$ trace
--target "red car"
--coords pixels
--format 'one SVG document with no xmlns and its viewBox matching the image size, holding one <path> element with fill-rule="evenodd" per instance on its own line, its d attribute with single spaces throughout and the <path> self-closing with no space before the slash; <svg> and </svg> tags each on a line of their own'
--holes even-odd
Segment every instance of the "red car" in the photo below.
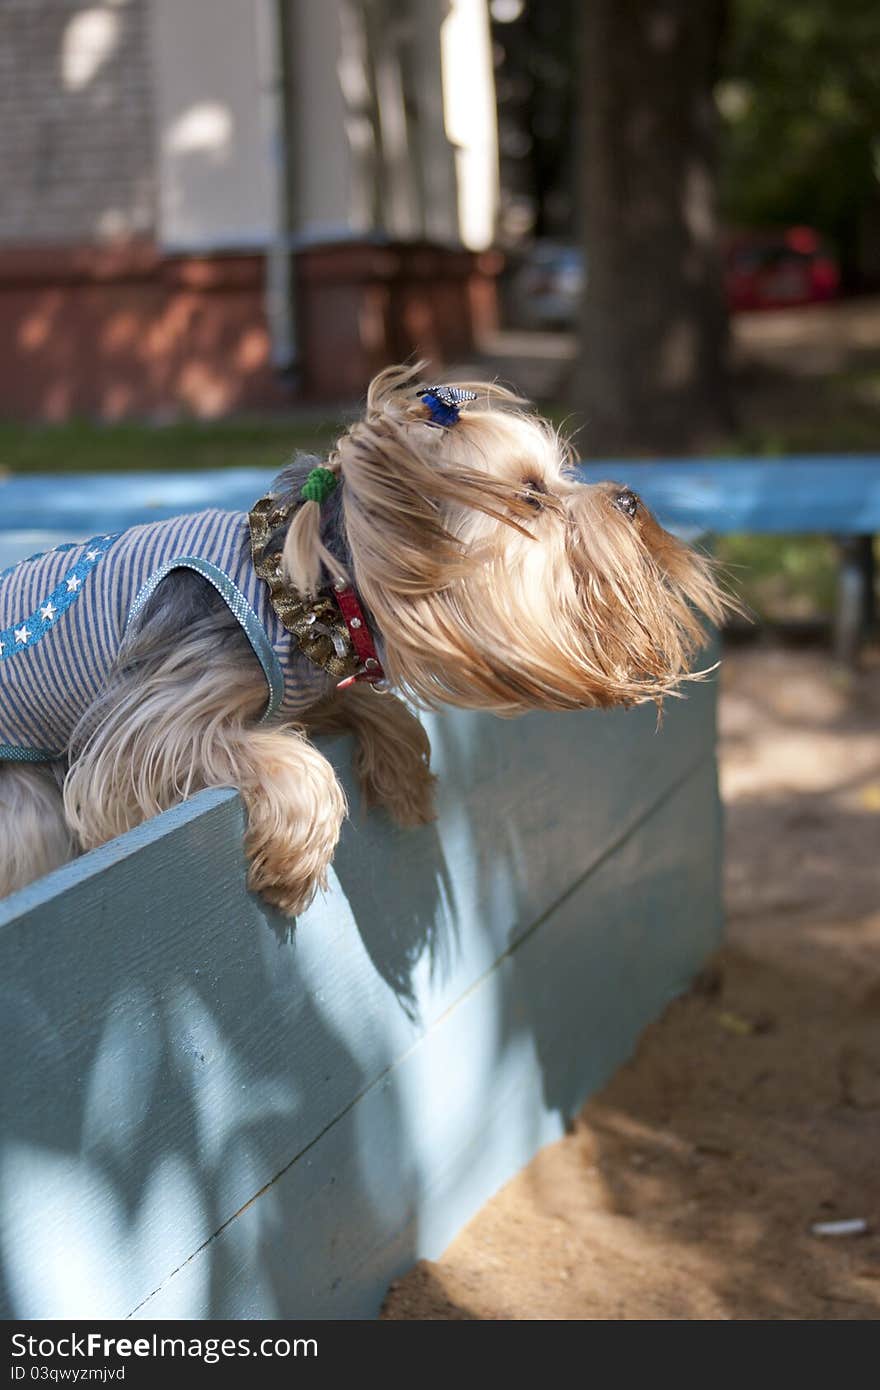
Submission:
<svg viewBox="0 0 880 1390">
<path fill-rule="evenodd" d="M 840 274 L 837 260 L 817 232 L 807 227 L 794 227 L 784 231 L 763 233 L 745 233 L 734 236 L 727 244 L 725 255 L 725 286 L 728 305 L 733 310 L 787 307 L 825 301 L 835 298 L 839 292 Z"/>
</svg>

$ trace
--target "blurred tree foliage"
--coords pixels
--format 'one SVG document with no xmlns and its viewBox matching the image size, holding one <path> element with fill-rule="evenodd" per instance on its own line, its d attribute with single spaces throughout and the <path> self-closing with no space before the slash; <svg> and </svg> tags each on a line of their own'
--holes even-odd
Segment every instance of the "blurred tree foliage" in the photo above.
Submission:
<svg viewBox="0 0 880 1390">
<path fill-rule="evenodd" d="M 837 246 L 848 283 L 880 278 L 880 181 L 880 6 L 876 0 L 735 0 L 723 78 L 715 91 L 723 122 L 720 176 L 720 202 L 723 220 L 729 225 L 760 227 L 806 223 L 826 233 Z"/>
<path fill-rule="evenodd" d="M 751 618 L 761 621 L 793 622 L 830 617 L 834 610 L 837 581 L 837 556 L 834 544 L 829 538 L 810 535 L 788 535 L 732 534 L 717 537 L 713 549 L 723 571 Z"/>
</svg>

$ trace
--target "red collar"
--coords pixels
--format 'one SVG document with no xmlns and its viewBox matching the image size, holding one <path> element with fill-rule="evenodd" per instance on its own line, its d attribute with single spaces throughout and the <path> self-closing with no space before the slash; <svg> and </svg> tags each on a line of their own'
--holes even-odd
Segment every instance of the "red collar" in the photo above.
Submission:
<svg viewBox="0 0 880 1390">
<path fill-rule="evenodd" d="M 378 657 L 371 633 L 356 591 L 346 580 L 340 578 L 334 581 L 333 593 L 347 627 L 356 654 L 360 662 L 360 671 L 338 682 L 337 689 L 343 690 L 357 681 L 365 681 L 374 686 L 384 680 L 384 670 Z"/>
</svg>

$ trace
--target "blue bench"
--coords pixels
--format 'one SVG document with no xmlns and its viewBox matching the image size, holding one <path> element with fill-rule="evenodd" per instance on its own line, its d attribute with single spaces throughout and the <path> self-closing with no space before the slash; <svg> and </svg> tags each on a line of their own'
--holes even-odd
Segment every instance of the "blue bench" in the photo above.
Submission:
<svg viewBox="0 0 880 1390">
<path fill-rule="evenodd" d="M 783 533 L 818 532 L 841 535 L 860 535 L 880 531 L 880 456 L 843 455 L 787 458 L 783 460 L 726 458 L 708 460 L 592 461 L 579 465 L 578 472 L 585 482 L 614 477 L 638 490 L 665 524 L 698 531 Z M 0 533 L 46 531 L 68 534 L 112 530 L 143 520 L 156 519 L 211 505 L 245 510 L 271 477 L 262 469 L 239 468 L 186 474 L 146 472 L 109 475 L 0 476 Z"/>
<path fill-rule="evenodd" d="M 880 455 L 831 455 L 765 459 L 721 458 L 708 460 L 594 461 L 580 465 L 578 472 L 585 482 L 614 477 L 638 491 L 664 524 L 690 534 L 746 532 L 828 534 L 837 539 L 840 561 L 834 648 L 841 659 L 852 660 L 873 617 L 874 570 L 872 536 L 880 530 Z M 245 509 L 266 484 L 268 475 L 260 469 L 233 469 L 190 474 L 135 473 L 113 476 L 14 477 L 0 481 L 0 567 L 23 554 L 22 546 L 37 550 L 44 544 L 210 506 Z"/>
<path fill-rule="evenodd" d="M 862 534 L 880 530 L 880 456 L 843 455 L 768 459 L 719 458 L 710 460 L 590 461 L 577 469 L 585 481 L 614 477 L 638 490 L 664 523 L 703 531 L 785 533 L 819 531 L 844 535 Z M 0 476 L 0 532 L 44 530 L 79 532 L 116 529 L 124 525 L 212 506 L 246 509 L 271 476 L 261 469 L 241 468 L 182 474 L 147 472 L 106 475 Z"/>
<path fill-rule="evenodd" d="M 747 532 L 779 534 L 822 533 L 849 536 L 880 532 L 880 455 L 831 455 L 765 459 L 723 458 L 704 460 L 659 460 L 655 462 L 593 461 L 580 465 L 578 472 L 587 481 L 618 477 L 642 495 L 664 524 L 720 533 Z"/>
<path fill-rule="evenodd" d="M 875 574 L 872 536 L 880 531 L 880 455 L 831 455 L 764 459 L 663 460 L 656 462 L 589 462 L 578 469 L 585 482 L 611 476 L 623 480 L 640 493 L 665 525 L 719 534 L 742 532 L 781 534 L 810 533 L 831 535 L 838 542 L 839 570 L 834 643 L 837 659 L 852 665 L 864 636 L 873 623 Z"/>
<path fill-rule="evenodd" d="M 724 458 L 707 460 L 591 461 L 578 466 L 585 481 L 614 477 L 638 490 L 666 524 L 719 532 L 744 531 L 782 533 L 820 531 L 848 536 L 880 530 L 880 455 L 845 455 L 760 459 Z M 109 475 L 0 476 L 0 532 L 18 530 L 95 531 L 211 506 L 245 509 L 271 476 L 261 469 L 239 468 L 185 474 L 146 472 Z"/>
</svg>

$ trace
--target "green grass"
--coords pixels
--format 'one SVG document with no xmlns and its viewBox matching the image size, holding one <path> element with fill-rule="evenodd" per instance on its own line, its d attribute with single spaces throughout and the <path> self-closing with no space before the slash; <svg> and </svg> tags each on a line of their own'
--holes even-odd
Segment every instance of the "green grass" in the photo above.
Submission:
<svg viewBox="0 0 880 1390">
<path fill-rule="evenodd" d="M 833 542 L 825 537 L 810 535 L 784 535 L 732 534 L 716 538 L 713 549 L 735 591 L 752 615 L 761 620 L 789 621 L 829 616 L 833 612 L 836 584 L 836 554 Z"/>
<path fill-rule="evenodd" d="M 158 426 L 135 424 L 94 424 L 83 422 L 55 425 L 22 425 L 0 421 L 0 472 L 23 473 L 63 473 L 156 470 L 170 471 L 249 466 L 269 469 L 281 467 L 296 450 L 323 453 L 340 433 L 340 423 L 315 418 L 311 421 L 282 420 L 203 423 L 189 422 Z"/>
<path fill-rule="evenodd" d="M 880 454 L 880 429 L 874 420 L 854 412 L 851 416 L 829 420 L 822 425 L 808 419 L 799 424 L 796 420 L 778 425 L 746 429 L 713 451 L 714 456 L 782 458 L 786 456 L 822 454 L 835 455 L 853 453 Z"/>
</svg>

